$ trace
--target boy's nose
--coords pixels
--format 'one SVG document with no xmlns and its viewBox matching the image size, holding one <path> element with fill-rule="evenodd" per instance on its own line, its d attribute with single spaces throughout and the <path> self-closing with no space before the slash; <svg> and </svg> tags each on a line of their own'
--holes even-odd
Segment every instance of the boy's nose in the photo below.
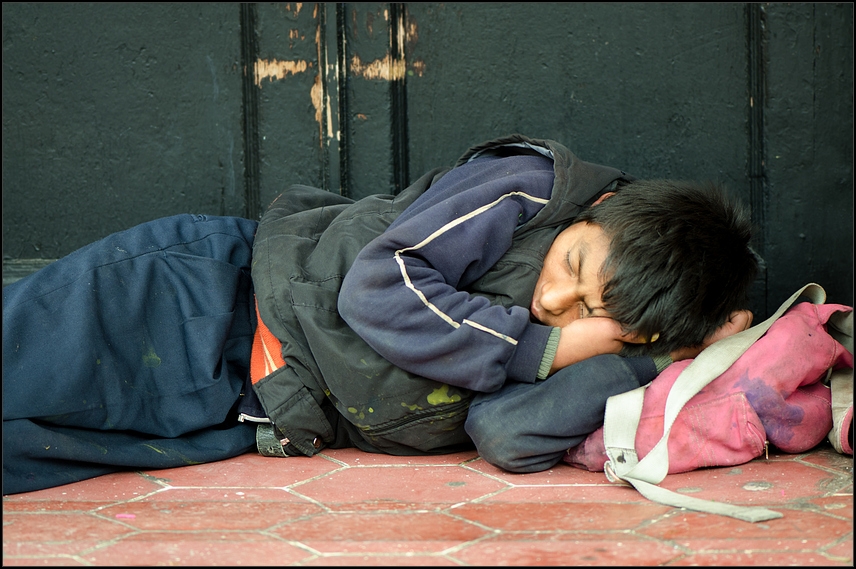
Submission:
<svg viewBox="0 0 856 569">
<path fill-rule="evenodd" d="M 542 290 L 541 305 L 544 310 L 552 315 L 557 316 L 563 315 L 567 312 L 574 313 L 568 309 L 573 305 L 573 291 L 567 287 L 555 286 L 545 286 Z"/>
</svg>

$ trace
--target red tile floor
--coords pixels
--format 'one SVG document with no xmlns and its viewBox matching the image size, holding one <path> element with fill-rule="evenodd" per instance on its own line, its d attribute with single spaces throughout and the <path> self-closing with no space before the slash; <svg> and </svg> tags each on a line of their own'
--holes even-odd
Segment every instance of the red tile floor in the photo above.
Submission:
<svg viewBox="0 0 856 569">
<path fill-rule="evenodd" d="M 437 457 L 403 458 L 368 454 L 354 450 L 329 450 L 313 458 L 267 458 L 250 454 L 217 463 L 166 470 L 120 473 L 48 490 L 3 497 L 3 565 L 536 565 L 853 565 L 853 460 L 824 445 L 802 455 L 771 454 L 739 467 L 714 469 L 669 476 L 662 486 L 703 498 L 764 506 L 783 512 L 784 518 L 755 524 L 650 503 L 630 487 L 611 485 L 602 473 L 585 472 L 563 464 L 541 474 L 511 475 L 487 464 L 473 452 Z"/>
</svg>

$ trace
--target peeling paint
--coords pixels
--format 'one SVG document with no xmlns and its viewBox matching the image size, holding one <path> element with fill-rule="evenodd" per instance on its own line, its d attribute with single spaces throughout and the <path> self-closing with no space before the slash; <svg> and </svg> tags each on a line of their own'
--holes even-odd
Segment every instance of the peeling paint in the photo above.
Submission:
<svg viewBox="0 0 856 569">
<path fill-rule="evenodd" d="M 319 133 L 318 141 L 320 149 L 323 151 L 324 146 L 323 109 L 323 88 L 321 75 L 324 65 L 324 53 L 322 53 L 322 49 L 320 36 L 321 32 L 321 26 L 317 19 L 318 13 L 318 4 L 316 4 L 313 10 L 313 16 L 316 20 L 315 41 L 317 57 L 319 64 L 319 69 L 310 92 L 311 101 L 315 110 L 315 119 L 318 125 Z"/>
<path fill-rule="evenodd" d="M 312 104 L 315 109 L 315 119 L 320 125 L 322 120 L 323 100 L 323 92 L 320 75 L 316 75 L 313 85 L 310 91 L 310 95 Z"/>
<path fill-rule="evenodd" d="M 296 41 L 305 41 L 306 37 L 305 34 L 301 33 L 299 29 L 290 29 L 289 32 L 289 49 L 293 49 L 294 45 Z"/>
<path fill-rule="evenodd" d="M 366 79 L 391 81 L 404 79 L 405 75 L 416 75 L 421 77 L 425 70 L 425 63 L 421 60 L 415 60 L 409 65 L 412 70 L 408 71 L 408 63 L 403 54 L 394 55 L 388 52 L 383 58 L 364 63 L 357 54 L 353 56 L 350 65 L 350 72 L 356 76 L 361 76 Z M 413 20 L 406 22 L 397 22 L 395 31 L 399 46 L 415 43 L 418 38 L 418 29 L 416 24 Z M 384 19 L 389 20 L 389 13 L 384 10 Z"/>
<path fill-rule="evenodd" d="M 409 73 L 415 73 L 417 76 L 422 77 L 425 70 L 425 65 L 424 61 L 420 60 L 415 60 L 411 65 L 413 71 Z"/>
<path fill-rule="evenodd" d="M 418 29 L 415 21 L 411 21 L 406 24 L 407 27 L 406 36 L 407 41 L 414 43 L 418 40 Z"/>
<path fill-rule="evenodd" d="M 408 35 L 406 31 L 404 23 L 399 21 L 400 22 L 396 22 L 396 28 L 395 32 L 397 36 L 398 45 L 403 47 L 405 44 Z"/>
<path fill-rule="evenodd" d="M 357 55 L 354 55 L 351 62 L 350 69 L 353 74 L 361 76 L 367 79 L 396 80 L 400 80 L 405 77 L 406 67 L 406 61 L 402 59 L 393 59 L 389 53 L 384 58 L 368 63 L 363 63 Z"/>
<path fill-rule="evenodd" d="M 284 78 L 288 75 L 295 75 L 298 73 L 305 72 L 308 68 L 312 67 L 312 63 L 305 60 L 290 61 L 270 60 L 258 59 L 254 64 L 255 83 L 260 89 L 262 86 L 262 81 L 267 78 L 272 82 L 274 79 L 279 80 Z"/>
<path fill-rule="evenodd" d="M 331 140 L 334 136 L 332 126 L 332 106 L 329 93 L 326 100 L 327 128 L 327 138 Z M 338 130 L 335 135 L 336 140 L 339 141 Z"/>
</svg>

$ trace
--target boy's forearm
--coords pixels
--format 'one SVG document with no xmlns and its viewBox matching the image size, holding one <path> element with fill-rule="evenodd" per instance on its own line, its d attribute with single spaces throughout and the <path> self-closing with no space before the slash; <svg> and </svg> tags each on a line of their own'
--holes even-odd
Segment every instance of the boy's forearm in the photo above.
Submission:
<svg viewBox="0 0 856 569">
<path fill-rule="evenodd" d="M 582 326 L 578 326 L 575 331 L 569 327 L 561 328 L 554 328 L 546 347 L 537 379 L 543 379 L 561 369 L 573 364 L 597 355 L 618 354 L 623 344 L 608 334 L 598 339 L 597 334 L 584 335 Z M 672 354 L 652 358 L 658 374 L 679 358 Z"/>
<path fill-rule="evenodd" d="M 605 405 L 608 397 L 645 385 L 656 377 L 657 372 L 651 358 L 628 358 L 612 356 L 599 356 L 568 367 L 545 380 L 532 384 L 510 382 L 494 393 L 477 395 L 470 406 L 466 427 L 482 458 L 498 467 L 517 472 L 532 472 L 544 470 L 559 462 L 569 448 L 581 443 L 587 435 L 602 426 Z"/>
<path fill-rule="evenodd" d="M 550 370 L 553 373 L 563 368 L 598 355 L 613 354 L 619 354 L 624 344 L 619 338 L 621 334 L 620 325 L 612 319 L 597 317 L 578 320 L 560 329 L 560 334 L 557 349 Z"/>
</svg>

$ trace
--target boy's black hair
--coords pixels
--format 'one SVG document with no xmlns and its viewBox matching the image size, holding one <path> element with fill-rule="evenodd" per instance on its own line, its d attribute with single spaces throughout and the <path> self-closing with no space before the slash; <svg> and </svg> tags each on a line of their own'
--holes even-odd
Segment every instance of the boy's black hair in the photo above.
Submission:
<svg viewBox="0 0 856 569">
<path fill-rule="evenodd" d="M 750 247 L 751 221 L 746 207 L 715 184 L 669 180 L 636 180 L 625 185 L 601 203 L 582 212 L 574 221 L 593 223 L 601 227 L 611 241 L 609 253 L 602 269 L 605 280 L 603 295 L 604 307 L 628 331 L 634 331 L 648 339 L 659 333 L 659 338 L 648 344 L 625 344 L 624 355 L 666 355 L 680 347 L 701 345 L 705 338 L 726 322 L 733 311 L 747 307 L 749 292 L 758 270 L 757 258 Z"/>
</svg>

